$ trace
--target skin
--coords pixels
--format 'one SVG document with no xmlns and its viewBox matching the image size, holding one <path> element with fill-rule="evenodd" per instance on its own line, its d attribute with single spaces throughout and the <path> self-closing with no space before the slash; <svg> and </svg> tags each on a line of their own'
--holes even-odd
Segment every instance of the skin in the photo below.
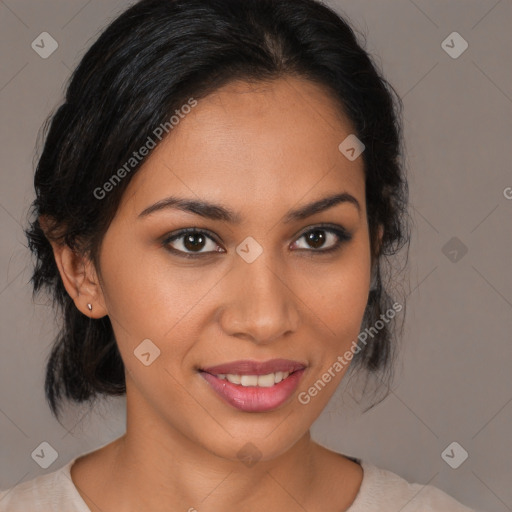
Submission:
<svg viewBox="0 0 512 512">
<path fill-rule="evenodd" d="M 310 388 L 356 340 L 369 294 L 371 257 L 366 211 L 363 159 L 347 160 L 337 148 L 341 141 L 355 131 L 323 88 L 298 78 L 289 77 L 263 84 L 232 83 L 200 101 L 151 154 L 130 183 L 100 248 L 99 273 L 90 261 L 53 242 L 56 261 L 67 290 L 79 310 L 94 319 L 109 314 L 126 370 L 127 404 L 127 433 L 107 446 L 76 460 L 70 475 L 91 511 L 194 511 L 346 511 L 355 498 L 364 475 L 361 466 L 311 440 L 309 429 L 331 398 L 348 366 L 305 406 L 298 401 L 297 394 Z M 196 369 L 241 359 L 262 360 L 285 358 L 301 361 L 308 365 L 296 393 L 284 404 L 271 412 L 249 413 L 235 409 L 216 395 Z M 241 215 L 240 225 L 209 219 L 175 209 L 164 209 L 138 219 L 143 209 L 171 195 L 221 203 Z M 164 236 L 186 227 L 205 229 L 218 237 L 195 249 L 204 255 L 192 260 L 173 254 L 161 244 Z M 339 192 L 350 193 L 360 204 L 360 209 L 347 201 L 308 218 L 286 224 L 281 220 L 289 210 Z M 303 234 L 322 221 L 343 227 L 353 236 L 330 255 L 319 251 L 335 244 L 337 236 L 323 230 L 326 240 L 315 247 Z M 150 366 L 144 366 L 132 352 L 147 337 L 162 351 Z M 236 247 L 250 235 L 264 250 L 250 265 L 236 253 Z M 251 468 L 241 462 L 236 453 L 249 442 L 258 448 L 262 458 Z M 170 243 L 173 248 L 192 253 L 182 238 Z M 223 253 L 208 253 L 220 247 Z"/>
</svg>

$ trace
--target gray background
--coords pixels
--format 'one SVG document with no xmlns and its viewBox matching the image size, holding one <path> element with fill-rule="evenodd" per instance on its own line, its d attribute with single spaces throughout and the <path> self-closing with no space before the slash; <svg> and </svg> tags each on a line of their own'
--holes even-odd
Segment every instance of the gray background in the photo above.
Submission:
<svg viewBox="0 0 512 512">
<path fill-rule="evenodd" d="M 366 459 L 409 480 L 435 485 L 473 508 L 495 512 L 512 511 L 512 392 L 510 367 L 512 362 L 512 229 L 511 216 L 512 178 L 510 155 L 512 128 L 512 0 L 447 0 L 335 1 L 329 3 L 349 16 L 356 28 L 367 36 L 367 47 L 404 100 L 407 159 L 414 225 L 409 264 L 406 324 L 396 386 L 387 399 L 365 414 L 340 389 L 313 428 L 314 438 L 335 450 Z M 83 407 L 70 408 L 61 426 L 51 416 L 43 394 L 44 363 L 54 336 L 53 313 L 42 298 L 33 303 L 29 284 L 30 258 L 22 230 L 33 194 L 32 181 L 37 134 L 48 113 L 59 103 L 69 74 L 104 25 L 130 3 L 125 1 L 101 0 L 6 0 L 0 2 L 1 69 L 0 73 L 1 149 L 0 223 L 2 236 L 0 252 L 0 304 L 2 357 L 0 361 L 0 489 L 60 468 L 73 457 L 109 442 L 124 432 L 124 399 L 107 399 L 89 415 Z M 58 459 L 45 471 L 35 463 L 30 454 L 45 440 L 58 451 Z M 453 469 L 440 457 L 444 449 L 456 440 L 470 455 L 458 469 Z M 30 45 L 45 30 L 56 39 L 60 47 L 47 59 L 42 59 Z M 455 30 L 470 44 L 464 53 L 453 60 L 440 45 Z M 457 262 L 444 246 L 455 236 L 468 250 Z"/>
</svg>

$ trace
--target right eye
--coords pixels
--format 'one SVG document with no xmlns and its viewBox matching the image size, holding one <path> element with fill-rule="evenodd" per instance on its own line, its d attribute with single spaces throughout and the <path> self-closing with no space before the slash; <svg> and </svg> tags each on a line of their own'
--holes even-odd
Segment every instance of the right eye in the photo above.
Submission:
<svg viewBox="0 0 512 512">
<path fill-rule="evenodd" d="M 186 228 L 168 236 L 162 243 L 167 249 L 181 257 L 192 258 L 207 254 L 214 252 L 225 252 L 221 249 L 214 249 L 219 246 L 212 237 L 204 231 L 194 228 Z M 208 241 L 210 244 L 211 250 L 201 251 L 206 247 L 208 247 Z"/>
</svg>

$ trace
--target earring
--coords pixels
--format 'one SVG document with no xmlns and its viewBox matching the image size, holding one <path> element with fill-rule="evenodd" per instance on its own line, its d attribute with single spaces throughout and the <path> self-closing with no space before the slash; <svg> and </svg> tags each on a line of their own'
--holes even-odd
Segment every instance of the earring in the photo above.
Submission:
<svg viewBox="0 0 512 512">
<path fill-rule="evenodd" d="M 92 306 L 89 302 L 87 305 L 87 306 L 90 311 L 92 311 Z"/>
</svg>

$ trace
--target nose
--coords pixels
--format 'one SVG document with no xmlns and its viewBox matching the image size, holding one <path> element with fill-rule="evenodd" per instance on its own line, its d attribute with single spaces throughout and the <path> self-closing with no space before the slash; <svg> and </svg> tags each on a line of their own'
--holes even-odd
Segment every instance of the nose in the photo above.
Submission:
<svg viewBox="0 0 512 512">
<path fill-rule="evenodd" d="M 219 321 L 223 331 L 229 335 L 245 339 L 257 344 L 268 344 L 297 330 L 300 322 L 300 317 L 298 307 L 301 302 L 293 288 L 287 273 L 276 267 L 264 251 L 254 262 L 248 263 L 241 258 L 235 262 L 235 267 L 228 273 L 226 287 L 226 300 L 220 313 Z"/>
</svg>

